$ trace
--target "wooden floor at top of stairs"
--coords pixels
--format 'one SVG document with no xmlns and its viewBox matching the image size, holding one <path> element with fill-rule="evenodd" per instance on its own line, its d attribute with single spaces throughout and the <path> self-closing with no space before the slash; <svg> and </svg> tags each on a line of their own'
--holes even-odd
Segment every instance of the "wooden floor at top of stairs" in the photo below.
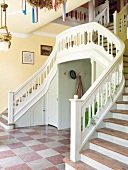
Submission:
<svg viewBox="0 0 128 170">
<path fill-rule="evenodd" d="M 128 126 L 128 121 L 124 120 L 117 119 L 113 118 L 107 118 L 109 119 L 105 119 L 102 121 L 107 122 L 113 123 L 125 126 Z"/>
<path fill-rule="evenodd" d="M 128 114 L 128 110 L 124 110 L 114 109 L 112 110 L 110 110 L 110 112 L 115 113 L 126 114 L 127 115 Z"/>
<path fill-rule="evenodd" d="M 67 157 L 66 156 L 63 160 L 63 161 L 77 170 L 96 170 L 96 169 L 88 165 L 81 161 L 74 162 L 72 161 Z"/>
<path fill-rule="evenodd" d="M 121 154 L 125 156 L 128 156 L 128 148 L 114 143 L 98 138 L 93 139 L 89 140 L 89 142 L 101 147 L 102 147 L 115 152 Z"/>
<path fill-rule="evenodd" d="M 128 133 L 126 133 L 112 129 L 108 128 L 101 128 L 96 130 L 98 132 L 99 132 L 113 136 L 123 139 L 128 140 Z"/>
<path fill-rule="evenodd" d="M 114 159 L 104 155 L 100 153 L 90 149 L 85 150 L 80 153 L 92 159 L 93 160 L 94 160 L 110 168 L 114 170 L 128 170 L 128 165 L 118 161 Z"/>
</svg>

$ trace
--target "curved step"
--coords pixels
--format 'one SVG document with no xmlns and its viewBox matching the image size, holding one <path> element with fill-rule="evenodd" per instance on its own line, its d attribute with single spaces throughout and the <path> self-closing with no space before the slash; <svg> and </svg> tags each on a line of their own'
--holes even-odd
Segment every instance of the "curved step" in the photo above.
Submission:
<svg viewBox="0 0 128 170">
<path fill-rule="evenodd" d="M 100 128 L 102 129 L 98 129 L 95 131 L 107 134 L 113 136 L 123 139 L 128 140 L 128 133 L 126 133 L 119 131 L 107 128 Z"/>
<path fill-rule="evenodd" d="M 6 120 L 2 118 L 0 118 L 0 125 L 5 129 L 9 130 L 14 129 L 14 125 L 12 124 L 10 124 L 12 125 L 8 124 L 7 120 Z"/>
<path fill-rule="evenodd" d="M 118 161 L 114 159 L 104 155 L 100 153 L 90 149 L 88 149 L 86 150 L 81 152 L 82 160 L 83 161 L 87 163 L 88 163 L 89 160 L 90 162 L 90 163 L 94 168 L 94 166 L 99 170 L 103 170 L 102 165 L 106 166 L 114 170 L 126 170 L 128 169 L 128 165 Z M 95 164 L 96 162 L 96 166 Z"/>
<path fill-rule="evenodd" d="M 80 170 L 96 170 L 96 169 L 86 164 L 81 161 L 74 162 L 72 161 L 67 157 L 66 156 L 63 160 L 64 162 L 75 169 Z"/>
</svg>

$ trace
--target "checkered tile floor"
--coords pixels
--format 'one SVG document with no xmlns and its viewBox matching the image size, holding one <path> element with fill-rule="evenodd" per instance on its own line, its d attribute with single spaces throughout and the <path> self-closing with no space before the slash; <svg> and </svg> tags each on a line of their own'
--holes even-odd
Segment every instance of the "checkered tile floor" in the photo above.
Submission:
<svg viewBox="0 0 128 170">
<path fill-rule="evenodd" d="M 4 130 L 0 127 L 0 170 L 64 170 L 65 164 L 64 166 L 63 159 L 65 156 L 69 156 L 70 136 L 70 130 L 62 130 L 58 131 L 55 127 L 49 126 L 35 126 L 37 127 L 33 127 L 21 128 L 8 131 Z"/>
</svg>

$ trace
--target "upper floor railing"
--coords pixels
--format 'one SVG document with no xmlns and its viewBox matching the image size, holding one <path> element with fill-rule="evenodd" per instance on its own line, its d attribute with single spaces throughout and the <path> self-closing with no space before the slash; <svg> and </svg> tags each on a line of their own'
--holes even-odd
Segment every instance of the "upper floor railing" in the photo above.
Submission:
<svg viewBox="0 0 128 170">
<path fill-rule="evenodd" d="M 116 10 L 114 14 L 113 13 L 114 27 L 114 32 L 118 37 L 119 35 L 119 38 L 123 41 L 125 41 L 127 38 L 127 34 L 128 20 L 128 3 L 127 3 L 122 10 L 121 10 L 118 14 Z"/>
</svg>

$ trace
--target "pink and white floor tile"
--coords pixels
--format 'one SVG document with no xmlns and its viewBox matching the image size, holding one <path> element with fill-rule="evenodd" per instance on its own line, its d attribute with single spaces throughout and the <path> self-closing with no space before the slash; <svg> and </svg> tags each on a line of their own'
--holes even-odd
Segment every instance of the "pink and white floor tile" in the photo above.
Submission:
<svg viewBox="0 0 128 170">
<path fill-rule="evenodd" d="M 49 126 L 35 126 L 37 127 L 33 127 L 21 128 L 8 131 L 1 128 L 0 129 L 0 170 L 64 170 L 65 166 L 63 160 L 64 156 L 69 156 L 70 138 L 70 130 L 62 130 L 58 131 L 55 127 Z"/>
</svg>

